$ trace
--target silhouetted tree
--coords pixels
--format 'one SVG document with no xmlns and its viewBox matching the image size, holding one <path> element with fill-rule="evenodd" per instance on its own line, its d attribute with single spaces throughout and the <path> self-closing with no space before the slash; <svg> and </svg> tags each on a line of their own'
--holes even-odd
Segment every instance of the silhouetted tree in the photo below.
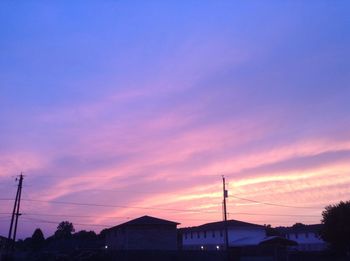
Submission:
<svg viewBox="0 0 350 261">
<path fill-rule="evenodd" d="M 266 236 L 281 236 L 281 235 L 278 230 L 274 228 L 269 224 L 267 225 L 263 225 L 265 226 Z"/>
<path fill-rule="evenodd" d="M 15 244 L 16 244 L 16 248 L 22 250 L 26 250 L 27 248 L 27 247 L 23 239 L 18 239 Z M 0 250 L 1 252 L 1 248 L 0 246 Z M 3 247 L 5 247 L 4 245 Z"/>
<path fill-rule="evenodd" d="M 60 223 L 59 224 L 55 233 L 55 238 L 64 239 L 70 238 L 73 232 L 75 232 L 75 230 L 73 224 L 67 221 L 63 221 Z"/>
<path fill-rule="evenodd" d="M 291 227 L 294 228 L 302 228 L 306 226 L 305 224 L 301 223 L 296 223 Z"/>
<path fill-rule="evenodd" d="M 25 238 L 24 240 L 20 239 L 16 241 L 15 245 L 17 249 L 23 250 L 28 251 L 26 250 L 31 250 L 32 248 L 32 238 L 30 237 Z"/>
<path fill-rule="evenodd" d="M 101 230 L 98 236 L 99 238 L 104 240 L 106 236 L 106 234 L 108 230 L 109 229 L 104 229 L 102 230 Z"/>
<path fill-rule="evenodd" d="M 321 231 L 321 238 L 327 242 L 329 242 L 333 248 L 335 250 L 340 253 L 350 253 L 350 201 L 343 202 L 342 201 L 338 204 L 334 205 L 330 205 L 326 207 L 322 214 L 322 219 L 323 227 Z"/>
<path fill-rule="evenodd" d="M 88 231 L 82 230 L 78 232 L 73 235 L 73 238 L 75 238 L 79 240 L 93 240 L 97 239 L 97 236 L 95 232 L 93 231 Z"/>
<path fill-rule="evenodd" d="M 45 240 L 42 230 L 39 228 L 37 228 L 34 232 L 31 238 L 31 245 L 34 250 L 37 250 L 42 248 L 44 244 Z"/>
</svg>

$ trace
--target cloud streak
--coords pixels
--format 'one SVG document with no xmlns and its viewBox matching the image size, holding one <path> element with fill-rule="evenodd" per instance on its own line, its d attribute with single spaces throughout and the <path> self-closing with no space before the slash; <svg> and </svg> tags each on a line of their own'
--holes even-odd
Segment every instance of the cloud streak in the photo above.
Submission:
<svg viewBox="0 0 350 261">
<path fill-rule="evenodd" d="M 12 198 L 16 192 L 12 176 L 24 171 L 25 176 L 24 199 L 38 199 L 44 202 L 23 201 L 23 214 L 37 213 L 46 214 L 46 220 L 67 219 L 92 226 L 77 225 L 78 229 L 97 229 L 146 214 L 167 218 L 188 226 L 221 219 L 221 174 L 227 177 L 231 196 L 296 206 L 307 206 L 311 209 L 286 208 L 229 198 L 230 217 L 261 224 L 290 225 L 296 222 L 317 223 L 325 205 L 349 198 L 350 140 L 348 69 L 350 38 L 344 33 L 344 8 L 322 6 L 316 10 L 310 5 L 264 5 L 244 3 L 233 6 L 228 3 L 195 5 L 144 4 L 132 8 L 126 3 L 96 6 L 89 2 L 85 7 L 58 5 L 46 6 L 26 5 L 13 12 L 10 4 L 1 9 L 8 29 L 3 30 L 2 53 L 5 58 L 0 64 L 2 86 L 0 90 L 0 198 Z M 20 224 L 21 237 L 30 236 L 35 226 L 45 227 L 46 235 L 54 232 L 56 226 L 27 220 Z M 49 201 L 77 202 L 117 206 L 111 207 L 55 204 Z M 0 206 L 0 212 L 9 212 L 11 200 Z M 7 229 L 7 224 L 2 222 L 0 226 L 1 233 Z M 302 22 L 306 16 L 313 17 L 306 23 Z"/>
</svg>

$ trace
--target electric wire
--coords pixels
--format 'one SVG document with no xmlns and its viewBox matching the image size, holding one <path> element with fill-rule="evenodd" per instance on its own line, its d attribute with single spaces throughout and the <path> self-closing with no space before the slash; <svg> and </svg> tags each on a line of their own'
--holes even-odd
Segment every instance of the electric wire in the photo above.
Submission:
<svg viewBox="0 0 350 261">
<path fill-rule="evenodd" d="M 232 195 L 228 197 L 230 197 L 246 201 L 261 204 L 272 206 L 282 207 L 289 208 L 309 209 L 317 209 L 319 210 L 321 208 L 311 207 L 296 206 L 290 205 L 279 204 L 275 203 L 265 202 L 249 199 L 240 197 L 233 195 Z"/>
</svg>

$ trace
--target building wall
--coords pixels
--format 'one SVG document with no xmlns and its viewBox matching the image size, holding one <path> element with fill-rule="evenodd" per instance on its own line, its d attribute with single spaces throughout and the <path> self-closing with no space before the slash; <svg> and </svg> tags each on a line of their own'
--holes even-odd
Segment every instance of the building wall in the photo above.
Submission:
<svg viewBox="0 0 350 261">
<path fill-rule="evenodd" d="M 299 244 L 297 247 L 293 247 L 301 251 L 321 251 L 325 249 L 326 249 L 327 245 L 326 244 L 323 240 L 319 238 L 318 234 L 313 232 L 295 232 L 291 233 L 287 233 L 285 238 L 295 241 Z"/>
<path fill-rule="evenodd" d="M 125 249 L 125 248 L 127 244 L 127 230 L 124 228 L 116 228 L 118 229 L 113 229 L 109 230 L 106 234 L 106 245 L 108 248 L 115 249 Z"/>
<path fill-rule="evenodd" d="M 224 247 L 224 234 L 223 230 L 208 230 L 206 231 L 197 231 L 187 232 L 182 235 L 183 248 L 186 249 L 200 249 L 202 245 L 203 247 L 204 245 L 206 249 L 216 249 L 217 245 L 220 248 Z"/>
<path fill-rule="evenodd" d="M 139 225 L 137 226 L 132 226 L 122 227 L 112 230 L 107 233 L 106 239 L 106 243 L 108 247 L 113 249 L 128 250 L 177 250 L 177 235 L 176 226 L 154 225 Z"/>
<path fill-rule="evenodd" d="M 192 231 L 192 237 L 190 229 L 182 234 L 183 249 L 201 249 L 202 245 L 204 249 L 212 250 L 215 249 L 223 249 L 225 244 L 224 237 L 224 230 L 216 230 L 196 231 Z M 267 236 L 264 228 L 229 228 L 228 230 L 229 246 L 256 245 Z"/>
<path fill-rule="evenodd" d="M 0 236 L 0 250 L 5 248 L 6 247 L 7 239 L 7 238 Z"/>
<path fill-rule="evenodd" d="M 232 246 L 239 246 L 254 245 L 258 245 L 266 236 L 266 231 L 264 227 L 254 227 L 252 228 L 239 228 L 231 230 L 228 231 L 229 237 L 229 245 Z"/>
</svg>

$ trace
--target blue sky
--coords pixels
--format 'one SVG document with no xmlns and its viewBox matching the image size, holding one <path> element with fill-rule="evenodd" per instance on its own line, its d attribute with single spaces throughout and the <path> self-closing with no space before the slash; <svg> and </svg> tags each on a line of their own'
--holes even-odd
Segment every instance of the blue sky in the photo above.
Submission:
<svg viewBox="0 0 350 261">
<path fill-rule="evenodd" d="M 66 218 L 85 225 L 77 229 L 94 229 L 122 222 L 109 216 L 123 216 L 124 220 L 146 214 L 172 219 L 187 226 L 221 219 L 220 176 L 226 175 L 234 195 L 265 201 L 316 208 L 307 213 L 315 217 L 283 217 L 231 215 L 232 218 L 263 224 L 288 225 L 298 222 L 318 223 L 323 206 L 349 198 L 350 120 L 348 116 L 350 93 L 350 20 L 347 14 L 350 4 L 346 1 L 150 1 L 69 1 L 51 2 L 31 1 L 23 3 L 5 1 L 0 4 L 0 142 L 0 174 L 1 198 L 13 197 L 15 193 L 13 177 L 22 171 L 26 174 L 24 198 L 45 200 L 46 204 L 39 205 L 24 201 L 22 213 L 55 213 L 62 216 L 46 218 L 50 222 Z M 229 207 L 232 211 L 271 214 L 278 213 L 295 214 L 295 209 L 279 209 L 232 199 Z M 109 197 L 113 203 L 131 207 L 123 209 L 77 208 L 49 203 L 54 200 L 89 202 L 92 194 L 95 203 L 104 204 Z M 20 236 L 30 235 L 36 226 L 43 227 L 47 234 L 54 232 L 55 224 L 27 220 L 21 223 Z M 206 216 L 195 214 L 179 215 L 158 210 L 165 207 L 209 210 L 215 212 Z M 8 217 L 4 214 L 0 223 L 0 234 L 7 234 Z M 71 215 L 80 213 L 91 214 L 88 220 L 75 220 Z M 6 214 L 12 203 L 5 200 L 0 211 Z M 132 206 L 147 206 L 155 209 L 147 213 Z"/>
</svg>

